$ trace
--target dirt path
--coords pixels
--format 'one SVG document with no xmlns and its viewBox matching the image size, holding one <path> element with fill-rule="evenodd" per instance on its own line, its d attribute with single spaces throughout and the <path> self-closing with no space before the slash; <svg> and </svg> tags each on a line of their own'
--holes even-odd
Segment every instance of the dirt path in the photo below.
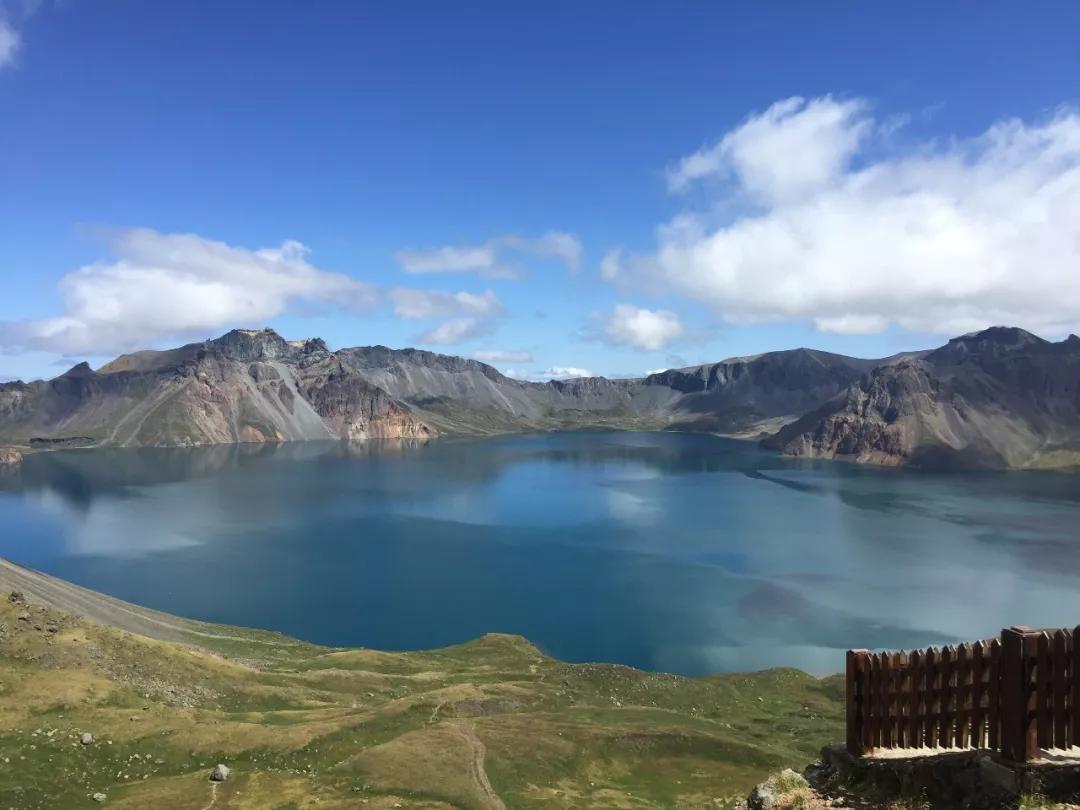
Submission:
<svg viewBox="0 0 1080 810">
<path fill-rule="evenodd" d="M 202 810 L 210 810 L 216 804 L 218 783 L 211 781 L 210 786 L 211 795 L 209 803 L 202 808 Z"/>
<path fill-rule="evenodd" d="M 475 732 L 474 721 L 469 720 L 452 721 L 452 725 L 456 728 L 471 751 L 470 775 L 485 806 L 489 810 L 506 810 L 505 805 L 494 790 L 486 774 L 485 765 L 486 748 Z"/>
</svg>

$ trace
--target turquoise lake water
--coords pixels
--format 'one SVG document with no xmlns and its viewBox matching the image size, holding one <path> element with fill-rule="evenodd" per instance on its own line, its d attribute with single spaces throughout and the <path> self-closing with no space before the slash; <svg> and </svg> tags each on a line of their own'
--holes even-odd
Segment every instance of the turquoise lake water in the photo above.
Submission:
<svg viewBox="0 0 1080 810">
<path fill-rule="evenodd" d="M 0 476 L 0 556 L 149 607 L 204 620 L 269 628 L 324 644 L 406 649 L 443 646 L 493 631 L 523 634 L 554 656 L 574 661 L 606 661 L 690 674 L 795 666 L 817 673 L 840 670 L 846 647 L 909 647 L 983 638 L 1008 625 L 1059 626 L 1080 624 L 1080 477 L 1053 473 L 926 473 L 782 459 L 749 443 L 699 435 L 655 433 L 560 433 L 480 439 L 442 439 L 430 442 L 309 443 L 176 449 L 70 451 L 31 455 L 18 473 Z"/>
</svg>

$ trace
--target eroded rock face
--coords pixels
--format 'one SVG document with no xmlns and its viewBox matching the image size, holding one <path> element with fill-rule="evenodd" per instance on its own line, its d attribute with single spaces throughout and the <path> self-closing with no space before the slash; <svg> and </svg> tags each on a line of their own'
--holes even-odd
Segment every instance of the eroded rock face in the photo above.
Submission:
<svg viewBox="0 0 1080 810">
<path fill-rule="evenodd" d="M 847 459 L 878 464 L 977 467 L 1080 467 L 1080 339 L 1051 343 L 1018 329 L 997 327 L 955 339 L 925 357 L 876 368 L 832 402 L 778 431 L 766 444 L 794 456 Z"/>
<path fill-rule="evenodd" d="M 372 438 L 428 438 L 434 435 L 434 431 L 418 419 L 381 389 L 367 382 L 359 376 L 349 372 L 338 360 L 330 360 L 323 364 L 306 369 L 300 392 L 332 432 L 339 437 L 352 440 Z"/>
</svg>

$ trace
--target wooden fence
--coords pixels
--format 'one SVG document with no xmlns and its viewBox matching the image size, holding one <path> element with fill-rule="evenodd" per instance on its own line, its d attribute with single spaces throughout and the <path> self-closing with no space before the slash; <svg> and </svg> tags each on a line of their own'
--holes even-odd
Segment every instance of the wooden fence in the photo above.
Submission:
<svg viewBox="0 0 1080 810">
<path fill-rule="evenodd" d="M 1038 631 L 1016 626 L 1002 631 L 1000 639 L 916 651 L 871 653 L 865 650 L 850 650 L 847 654 L 847 749 L 855 755 L 871 754 L 878 749 L 990 749 L 1018 762 L 1038 759 L 1042 749 L 1080 747 L 1080 642 L 1080 628 Z"/>
</svg>

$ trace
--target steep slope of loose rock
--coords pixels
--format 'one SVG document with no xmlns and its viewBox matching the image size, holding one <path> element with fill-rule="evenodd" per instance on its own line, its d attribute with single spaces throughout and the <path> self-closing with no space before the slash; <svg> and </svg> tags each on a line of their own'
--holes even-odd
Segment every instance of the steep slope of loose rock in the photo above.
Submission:
<svg viewBox="0 0 1080 810">
<path fill-rule="evenodd" d="M 766 444 L 796 456 L 842 458 L 878 464 L 1017 468 L 1028 467 L 1070 467 L 1080 465 L 1080 340 L 1075 336 L 1054 344 L 1020 329 L 996 327 L 950 340 L 947 345 L 923 357 L 876 368 L 834 400 L 780 430 Z"/>
</svg>

